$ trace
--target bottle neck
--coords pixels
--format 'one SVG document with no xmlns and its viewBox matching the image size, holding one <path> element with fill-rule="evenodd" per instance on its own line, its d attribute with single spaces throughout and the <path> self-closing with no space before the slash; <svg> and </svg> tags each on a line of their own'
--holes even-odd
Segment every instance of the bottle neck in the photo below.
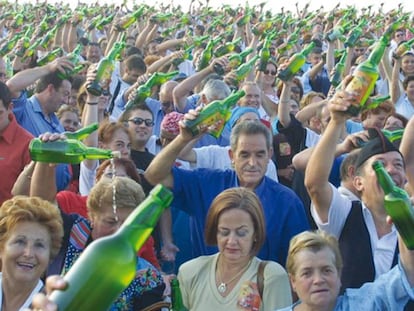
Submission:
<svg viewBox="0 0 414 311">
<path fill-rule="evenodd" d="M 122 236 L 128 240 L 133 247 L 136 252 L 140 249 L 150 235 L 157 223 L 160 217 L 164 210 L 163 205 L 153 201 L 153 197 L 150 196 L 137 207 L 133 211 L 128 217 L 116 234 Z"/>
<path fill-rule="evenodd" d="M 385 169 L 382 163 L 378 161 L 374 162 L 373 167 L 377 177 L 377 179 L 380 185 L 383 190 L 385 195 L 390 193 L 393 191 L 394 187 L 396 187 L 394 182 L 391 177 Z"/>
<path fill-rule="evenodd" d="M 371 53 L 368 58 L 368 60 L 370 63 L 375 65 L 378 66 L 381 60 L 384 53 L 386 46 L 386 44 L 381 38 L 377 43 L 375 47 Z"/>
</svg>

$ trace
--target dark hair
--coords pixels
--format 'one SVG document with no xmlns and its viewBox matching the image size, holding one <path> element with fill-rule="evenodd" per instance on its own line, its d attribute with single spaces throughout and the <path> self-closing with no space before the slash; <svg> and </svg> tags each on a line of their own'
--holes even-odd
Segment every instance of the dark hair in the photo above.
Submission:
<svg viewBox="0 0 414 311">
<path fill-rule="evenodd" d="M 134 54 L 136 55 L 131 55 L 127 57 L 125 61 L 125 65 L 128 70 L 139 70 L 143 74 L 146 72 L 147 68 L 145 63 L 141 56 Z"/>
<path fill-rule="evenodd" d="M 40 78 L 36 84 L 35 93 L 40 93 L 44 91 L 50 84 L 56 89 L 58 89 L 62 84 L 64 80 L 60 79 L 57 72 L 52 72 Z M 71 84 L 73 78 L 69 77 L 66 80 L 70 82 Z"/>
<path fill-rule="evenodd" d="M 97 169 L 96 174 L 96 180 L 99 181 L 103 175 L 106 168 L 112 164 L 113 160 L 115 167 L 123 166 L 129 178 L 133 179 L 135 181 L 140 184 L 141 184 L 141 177 L 138 173 L 136 166 L 132 160 L 124 158 L 115 158 L 112 160 L 105 160 L 105 161 L 101 163 Z"/>
<path fill-rule="evenodd" d="M 134 46 L 132 46 L 128 48 L 125 51 L 125 57 L 127 57 L 133 55 L 137 55 L 142 57 L 143 53 L 142 53 L 141 49 L 138 48 Z"/>
<path fill-rule="evenodd" d="M 414 75 L 411 74 L 411 75 L 406 76 L 404 80 L 403 81 L 403 86 L 404 90 L 406 90 L 410 81 L 414 81 Z"/>
<path fill-rule="evenodd" d="M 137 103 L 139 104 L 134 104 L 129 106 L 122 114 L 119 120 L 121 122 L 127 122 L 130 118 L 133 111 L 140 110 L 146 111 L 150 112 L 153 120 L 154 118 L 154 116 L 152 111 L 148 106 L 146 103 Z"/>
<path fill-rule="evenodd" d="M 0 100 L 2 101 L 5 108 L 8 109 L 10 105 L 12 99 L 10 91 L 8 87 L 5 83 L 1 82 L 0 83 Z"/>
</svg>

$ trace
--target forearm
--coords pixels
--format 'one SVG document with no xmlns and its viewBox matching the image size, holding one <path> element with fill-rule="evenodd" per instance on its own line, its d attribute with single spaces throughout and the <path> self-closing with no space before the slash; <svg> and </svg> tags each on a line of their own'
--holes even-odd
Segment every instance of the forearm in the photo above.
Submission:
<svg viewBox="0 0 414 311">
<path fill-rule="evenodd" d="M 291 123 L 290 110 L 290 99 L 291 101 L 290 95 L 291 91 L 290 90 L 291 84 L 290 80 L 288 83 L 284 83 L 283 86 L 278 106 L 278 116 L 280 124 L 285 128 L 289 127 L 290 123 Z"/>
<path fill-rule="evenodd" d="M 401 95 L 400 84 L 400 60 L 396 60 L 393 67 L 391 83 L 390 92 L 391 100 L 394 104 L 397 102 Z"/>
<path fill-rule="evenodd" d="M 35 165 L 31 181 L 30 188 L 30 196 L 37 196 L 54 203 L 57 191 L 56 184 L 56 178 L 55 174 L 56 168 L 55 164 L 37 162 Z"/>
<path fill-rule="evenodd" d="M 10 90 L 12 94 L 12 98 L 16 98 L 20 96 L 20 92 L 22 91 L 42 77 L 52 72 L 50 69 L 50 66 L 46 65 L 45 66 L 32 68 L 19 72 L 6 82 L 6 83 Z"/>
<path fill-rule="evenodd" d="M 35 162 L 31 161 L 24 169 L 20 174 L 16 180 L 10 193 L 14 196 L 18 195 L 22 195 L 29 196 L 30 194 L 30 186 L 34 168 L 35 166 Z"/>
<path fill-rule="evenodd" d="M 403 156 L 404 160 L 406 164 L 406 174 L 409 186 L 412 191 L 414 188 L 414 148 L 412 148 L 412 143 L 414 140 L 414 118 L 411 118 L 406 127 L 404 133 L 400 146 L 400 150 Z"/>
</svg>

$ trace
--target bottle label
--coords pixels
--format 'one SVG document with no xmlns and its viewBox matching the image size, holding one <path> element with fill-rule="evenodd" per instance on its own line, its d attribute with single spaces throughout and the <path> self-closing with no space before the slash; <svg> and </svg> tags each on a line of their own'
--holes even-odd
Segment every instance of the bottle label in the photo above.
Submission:
<svg viewBox="0 0 414 311">
<path fill-rule="evenodd" d="M 345 90 L 350 93 L 354 93 L 357 97 L 356 98 L 356 102 L 360 105 L 358 106 L 363 106 L 371 93 L 377 79 L 378 75 L 374 73 L 368 73 L 361 70 L 355 70 L 353 78 L 347 86 Z"/>
<path fill-rule="evenodd" d="M 209 134 L 216 138 L 218 138 L 220 135 L 224 127 L 226 118 L 223 118 L 223 116 L 218 110 L 217 112 L 213 114 L 208 116 L 204 116 L 204 119 L 200 113 L 199 119 L 200 117 L 201 121 L 196 123 L 195 126 L 190 127 L 193 134 L 193 135 L 197 135 L 199 133 L 204 129 L 207 127 L 214 125 L 214 129 L 210 130 L 209 129 Z"/>
</svg>

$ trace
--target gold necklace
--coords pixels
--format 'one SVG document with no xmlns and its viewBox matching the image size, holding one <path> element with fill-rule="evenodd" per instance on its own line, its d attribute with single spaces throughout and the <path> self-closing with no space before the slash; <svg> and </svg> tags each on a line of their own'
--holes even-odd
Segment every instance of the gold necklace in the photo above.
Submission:
<svg viewBox="0 0 414 311">
<path fill-rule="evenodd" d="M 239 277 L 247 270 L 250 265 L 252 261 L 252 259 L 250 259 L 248 263 L 238 272 L 236 274 L 232 279 L 227 282 L 222 281 L 221 276 L 221 271 L 219 263 L 219 257 L 217 261 L 217 265 L 218 279 L 219 285 L 217 286 L 217 290 L 222 294 L 224 294 L 227 290 L 228 285 L 229 285 Z"/>
</svg>

